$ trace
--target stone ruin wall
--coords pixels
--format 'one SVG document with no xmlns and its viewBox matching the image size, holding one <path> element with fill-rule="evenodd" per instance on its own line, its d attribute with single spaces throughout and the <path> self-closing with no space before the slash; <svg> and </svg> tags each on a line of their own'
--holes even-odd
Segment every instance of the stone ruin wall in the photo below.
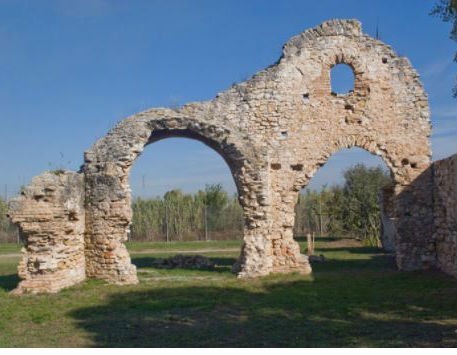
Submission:
<svg viewBox="0 0 457 355">
<path fill-rule="evenodd" d="M 457 278 L 457 153 L 455 155 L 433 163 L 434 183 L 434 219 L 437 261 L 438 268 L 451 275 Z"/>
<path fill-rule="evenodd" d="M 22 249 L 22 258 L 18 267 L 18 275 L 22 280 L 16 289 L 16 293 L 52 293 L 86 279 L 84 248 L 85 215 L 84 202 L 84 180 L 82 175 L 77 173 L 57 171 L 53 173 L 45 173 L 33 179 L 30 185 L 23 189 L 21 196 L 11 201 L 9 213 L 13 222 L 18 225 L 21 237 L 25 245 Z"/>
<path fill-rule="evenodd" d="M 299 246 L 293 239 L 294 209 L 300 191 L 331 155 L 343 148 L 359 147 L 381 157 L 390 169 L 393 181 L 387 198 L 390 206 L 386 212 L 395 225 L 395 245 L 398 267 L 403 270 L 414 270 L 436 265 L 436 255 L 433 231 L 433 208 L 430 196 L 432 177 L 430 171 L 431 153 L 429 139 L 431 130 L 427 98 L 418 76 L 407 59 L 397 56 L 390 47 L 362 33 L 360 22 L 353 20 L 331 20 L 291 38 L 284 46 L 282 55 L 277 63 L 258 73 L 247 81 L 233 86 L 210 101 L 193 103 L 174 109 L 157 108 L 145 111 L 121 121 L 104 137 L 85 153 L 83 167 L 80 173 L 44 174 L 32 182 L 30 190 L 46 191 L 48 185 L 53 187 L 46 200 L 35 201 L 33 192 L 27 192 L 16 201 L 10 213 L 14 222 L 19 225 L 26 240 L 26 249 L 19 270 L 23 280 L 18 291 L 52 292 L 81 280 L 86 276 L 118 284 L 131 284 L 139 282 L 125 245 L 132 216 L 129 172 L 136 159 L 147 145 L 168 137 L 185 137 L 199 140 L 217 151 L 227 163 L 235 180 L 245 219 L 244 242 L 239 259 L 234 268 L 239 277 L 253 277 L 266 275 L 272 272 L 312 272 L 307 257 L 301 254 Z M 354 90 L 346 94 L 331 94 L 330 73 L 332 67 L 341 63 L 349 65 L 355 73 Z M 50 286 L 39 288 L 30 282 L 47 281 Z M 38 256 L 47 261 L 39 268 Z M 74 201 L 71 208 L 66 203 L 67 199 Z M 46 214 L 47 219 L 41 219 L 40 213 Z M 60 257 L 68 262 L 59 264 Z"/>
</svg>

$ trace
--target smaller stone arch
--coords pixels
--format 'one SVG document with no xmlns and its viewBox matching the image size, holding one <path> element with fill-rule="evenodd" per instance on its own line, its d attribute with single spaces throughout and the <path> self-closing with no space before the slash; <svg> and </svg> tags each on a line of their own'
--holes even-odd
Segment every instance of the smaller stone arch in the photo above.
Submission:
<svg viewBox="0 0 457 355">
<path fill-rule="evenodd" d="M 281 197 L 281 208 L 276 217 L 288 222 L 278 226 L 276 233 L 281 235 L 281 240 L 276 243 L 283 245 L 298 245 L 293 239 L 293 227 L 295 220 L 295 206 L 298 200 L 299 191 L 306 187 L 318 169 L 325 165 L 329 158 L 342 149 L 356 147 L 381 158 L 390 173 L 392 183 L 380 191 L 380 201 L 386 234 L 381 236 L 382 241 L 386 241 L 386 250 L 395 251 L 397 266 L 402 270 L 414 270 L 430 266 L 434 264 L 433 247 L 433 235 L 432 231 L 433 221 L 430 193 L 432 184 L 432 177 L 429 169 L 428 156 L 418 156 L 414 146 L 407 150 L 403 144 L 393 142 L 390 146 L 371 137 L 362 135 L 360 136 L 344 136 L 334 142 L 327 142 L 324 149 L 305 164 L 299 164 L 300 170 L 290 166 L 294 172 L 293 184 L 279 186 Z M 296 258 L 301 257 L 296 250 Z"/>
<path fill-rule="evenodd" d="M 341 63 L 333 66 L 330 70 L 331 95 L 336 96 L 340 96 L 347 95 L 354 91 L 355 81 L 355 77 L 353 68 L 348 65 Z"/>
<path fill-rule="evenodd" d="M 346 65 L 352 70 L 354 78 L 354 83 L 353 90 L 347 93 L 338 95 L 350 98 L 365 97 L 369 94 L 370 90 L 365 73 L 367 69 L 366 64 L 354 51 L 345 47 L 336 47 L 326 54 L 321 64 L 322 66 L 322 76 L 318 79 L 323 87 L 327 95 L 332 95 L 331 84 L 331 69 L 340 64 Z"/>
</svg>

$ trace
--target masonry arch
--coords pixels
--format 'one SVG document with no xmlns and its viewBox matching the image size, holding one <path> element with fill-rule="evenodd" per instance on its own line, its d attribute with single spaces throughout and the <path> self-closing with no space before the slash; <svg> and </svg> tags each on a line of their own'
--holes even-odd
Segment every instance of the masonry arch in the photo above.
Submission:
<svg viewBox="0 0 457 355">
<path fill-rule="evenodd" d="M 395 168 L 398 159 L 390 154 L 390 151 L 395 151 L 396 147 L 395 146 L 387 148 L 383 143 L 379 143 L 370 137 L 366 136 L 351 136 L 347 137 L 343 137 L 332 143 L 328 143 L 325 149 L 321 153 L 315 164 L 311 167 L 308 175 L 314 176 L 315 172 L 326 164 L 330 158 L 339 152 L 344 149 L 358 148 L 374 156 L 378 156 L 389 170 L 393 182 L 400 184 L 403 180 L 403 178 L 400 170 Z"/>
<path fill-rule="evenodd" d="M 336 96 L 337 95 L 346 95 L 350 93 L 354 90 L 355 78 L 354 71 L 352 67 L 344 63 L 340 63 L 335 65 L 331 69 L 330 75 L 331 85 L 331 94 Z"/>
<path fill-rule="evenodd" d="M 376 143 L 376 140 L 366 136 L 348 136 L 341 136 L 334 141 L 330 141 L 326 138 L 322 138 L 321 145 L 315 147 L 315 154 L 309 155 L 307 160 L 302 159 L 298 160 L 298 164 L 291 164 L 289 172 L 290 180 L 286 179 L 284 173 L 274 177 L 275 192 L 277 204 L 272 212 L 273 218 L 282 222 L 272 227 L 272 234 L 277 236 L 273 241 L 273 249 L 274 259 L 273 270 L 277 272 L 285 271 L 292 269 L 305 272 L 310 269 L 302 259 L 300 247 L 294 239 L 295 213 L 295 208 L 298 201 L 300 191 L 306 187 L 318 169 L 327 163 L 329 158 L 342 149 L 356 147 L 360 148 L 374 155 L 379 156 L 391 172 L 392 188 L 386 192 L 390 194 L 385 198 L 392 199 L 397 189 L 401 187 L 400 182 L 405 182 L 403 170 L 396 168 L 396 158 L 390 151 L 396 151 L 395 147 L 386 148 L 382 143 Z M 387 212 L 390 218 L 396 218 L 394 207 Z"/>
<path fill-rule="evenodd" d="M 85 239 L 86 273 L 89 277 L 94 277 L 117 283 L 137 283 L 135 266 L 131 264 L 130 258 L 124 243 L 127 239 L 127 235 L 132 217 L 129 177 L 130 169 L 145 147 L 160 140 L 173 137 L 182 137 L 198 140 L 217 152 L 226 162 L 231 172 L 237 188 L 247 227 L 252 219 L 250 208 L 256 197 L 248 194 L 259 179 L 249 162 L 254 150 L 247 144 L 236 143 L 241 141 L 236 132 L 216 126 L 212 122 L 180 115 L 176 111 L 164 109 L 134 116 L 121 121 L 109 134 L 97 142 L 92 149 L 86 152 L 84 169 L 86 188 L 86 235 Z"/>
<path fill-rule="evenodd" d="M 381 196 L 383 207 L 382 211 L 385 217 L 385 221 L 388 225 L 390 236 L 382 235 L 382 238 L 387 238 L 386 249 L 396 252 L 397 265 L 400 269 L 409 270 L 419 268 L 421 261 L 415 256 L 411 258 L 411 253 L 416 253 L 417 251 L 412 244 L 424 246 L 430 244 L 430 239 L 425 238 L 419 241 L 415 239 L 412 243 L 410 230 L 424 221 L 424 230 L 428 230 L 430 237 L 432 234 L 429 230 L 431 225 L 430 214 L 422 207 L 430 203 L 425 196 L 427 187 L 430 183 L 431 176 L 427 170 L 424 174 L 424 166 L 427 166 L 427 157 L 418 154 L 417 147 L 407 143 L 400 139 L 387 142 L 365 135 L 347 135 L 339 138 L 332 142 L 327 141 L 322 145 L 319 155 L 315 155 L 295 176 L 295 181 L 291 190 L 292 198 L 288 201 L 294 201 L 287 208 L 283 208 L 290 216 L 293 223 L 288 223 L 289 228 L 295 224 L 295 205 L 298 200 L 299 191 L 307 186 L 314 175 L 331 157 L 342 149 L 359 148 L 371 154 L 380 158 L 389 171 L 391 180 L 391 184 L 382 189 Z M 418 189 L 410 187 L 412 180 L 422 188 Z M 283 234 L 290 237 L 293 232 L 287 232 Z M 427 142 L 424 136 L 424 147 L 427 147 Z M 417 220 L 420 214 L 423 221 Z M 410 260 L 415 260 L 414 264 Z"/>
</svg>

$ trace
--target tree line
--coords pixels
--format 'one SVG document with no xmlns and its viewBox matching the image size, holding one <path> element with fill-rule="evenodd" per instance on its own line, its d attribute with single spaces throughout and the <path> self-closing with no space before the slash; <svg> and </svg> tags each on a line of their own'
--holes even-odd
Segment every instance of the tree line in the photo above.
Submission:
<svg viewBox="0 0 457 355">
<path fill-rule="evenodd" d="M 219 183 L 215 185 L 207 185 L 205 189 L 191 194 L 177 189 L 169 191 L 162 197 L 150 198 L 135 197 L 132 202 L 133 218 L 129 236 L 130 241 L 181 241 L 241 239 L 243 230 L 243 211 L 236 196 L 229 196 Z M 368 245 L 378 246 L 381 230 L 381 223 L 379 201 L 379 190 L 391 182 L 387 172 L 380 167 L 367 167 L 361 163 L 343 171 L 344 183 L 330 187 L 323 186 L 319 191 L 306 190 L 300 194 L 295 208 L 296 216 L 294 231 L 295 236 L 301 237 L 309 233 L 314 233 L 319 236 L 350 237 L 359 239 Z M 6 203 L 0 199 L 0 242 L 17 242 L 17 230 L 6 217 L 7 207 Z"/>
<path fill-rule="evenodd" d="M 367 167 L 362 164 L 357 164 L 343 172 L 344 182 L 340 185 L 335 185 L 329 188 L 325 186 L 319 191 L 306 190 L 300 194 L 295 208 L 296 216 L 293 234 L 298 237 L 311 233 L 322 236 L 347 237 L 358 238 L 368 245 L 380 246 L 381 222 L 379 199 L 380 190 L 391 182 L 388 173 L 380 167 Z M 163 198 L 148 199 L 136 198 L 133 202 L 133 219 L 130 240 L 171 241 L 221 239 L 237 239 L 241 237 L 243 225 L 243 212 L 236 196 L 229 197 L 220 185 L 208 185 L 205 190 L 192 194 L 185 194 L 179 190 L 173 190 L 166 193 Z"/>
</svg>

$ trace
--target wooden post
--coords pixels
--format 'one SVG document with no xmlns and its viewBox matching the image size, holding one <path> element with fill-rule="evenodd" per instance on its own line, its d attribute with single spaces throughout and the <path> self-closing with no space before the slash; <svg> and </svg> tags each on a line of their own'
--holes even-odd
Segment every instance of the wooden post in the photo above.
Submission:
<svg viewBox="0 0 457 355">
<path fill-rule="evenodd" d="M 314 233 L 307 233 L 307 255 L 313 255 L 314 253 Z"/>
</svg>

